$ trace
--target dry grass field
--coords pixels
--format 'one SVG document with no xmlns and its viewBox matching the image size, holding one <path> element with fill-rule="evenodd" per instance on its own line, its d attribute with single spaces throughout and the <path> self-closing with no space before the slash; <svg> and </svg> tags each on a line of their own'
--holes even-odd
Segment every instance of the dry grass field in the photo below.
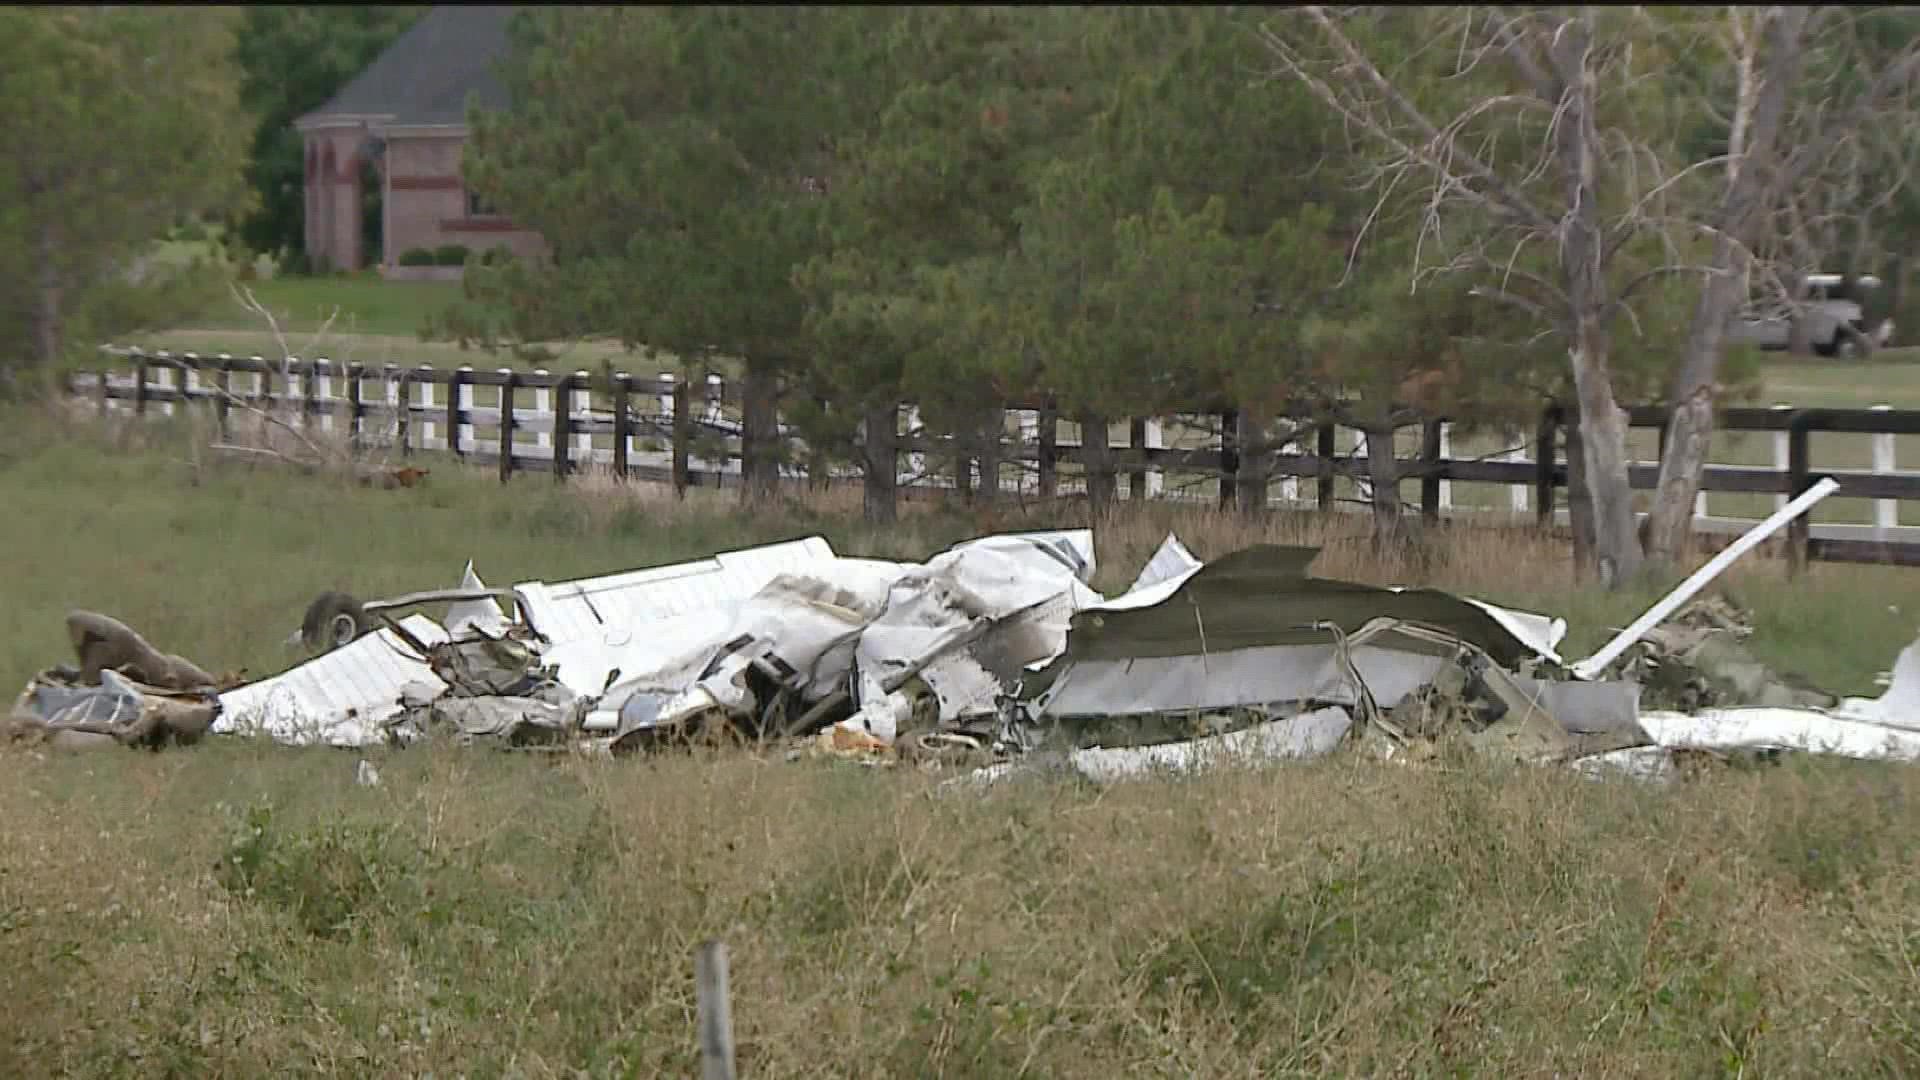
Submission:
<svg viewBox="0 0 1920 1080">
<path fill-rule="evenodd" d="M 356 754 L 222 741 L 161 754 L 0 752 L 0 1076 L 654 1076 L 696 1072 L 692 948 L 708 937 L 728 942 L 743 1076 L 778 1076 L 1911 1075 L 1920 1068 L 1920 771 L 1808 761 L 1710 771 L 1667 789 L 1462 759 L 1414 769 L 1349 759 L 1109 786 L 1033 779 L 986 792 L 938 788 L 945 775 L 744 753 L 597 762 L 434 747 L 368 754 L 381 784 L 355 784 Z M 205 666 L 269 672 L 292 661 L 279 643 L 322 588 L 374 595 L 454 583 L 468 557 L 492 584 L 606 572 L 821 532 L 843 553 L 922 557 L 968 534 L 1076 523 L 1072 506 L 1028 513 L 917 506 L 892 530 L 857 523 L 857 490 L 792 502 L 779 514 L 748 518 L 714 492 L 684 502 L 603 478 L 495 477 L 436 459 L 426 487 L 391 491 L 201 459 L 178 424 L 109 427 L 19 411 L 0 424 L 0 535 L 11 558 L 0 676 L 12 685 L 66 656 L 60 618 L 75 606 L 109 612 Z M 1325 544 L 1318 574 L 1432 585 L 1568 617 L 1579 656 L 1653 598 L 1583 590 L 1555 545 L 1525 532 L 1447 529 L 1420 561 L 1383 565 L 1368 553 L 1362 516 L 1281 516 L 1261 523 L 1164 505 L 1096 523 L 1102 588 L 1122 587 L 1170 527 L 1205 558 L 1260 540 Z M 1863 693 L 1920 626 L 1920 576 L 1891 568 L 1820 566 L 1798 581 L 1757 557 L 1730 574 L 1728 589 L 1757 614 L 1756 651 L 1841 693 Z"/>
</svg>

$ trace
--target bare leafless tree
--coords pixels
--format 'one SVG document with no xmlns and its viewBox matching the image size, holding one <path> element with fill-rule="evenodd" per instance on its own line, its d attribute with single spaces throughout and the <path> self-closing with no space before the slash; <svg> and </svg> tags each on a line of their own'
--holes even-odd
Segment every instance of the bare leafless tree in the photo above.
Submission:
<svg viewBox="0 0 1920 1080">
<path fill-rule="evenodd" d="M 1618 327 L 1642 330 L 1635 308 L 1655 285 L 1698 285 L 1700 294 L 1670 391 L 1673 410 L 1649 546 L 1662 557 L 1683 547 L 1711 435 L 1716 381 L 1728 323 L 1746 303 L 1756 273 L 1785 293 L 1774 256 L 1809 234 L 1807 204 L 1788 197 L 1826 170 L 1911 82 L 1916 52 L 1909 46 L 1864 78 L 1807 80 L 1803 68 L 1810 47 L 1827 48 L 1854 15 L 1843 10 L 1784 7 L 1695 9 L 1462 7 L 1386 15 L 1378 9 L 1309 7 L 1271 20 L 1261 29 L 1281 77 L 1300 80 L 1379 154 L 1374 179 L 1383 205 L 1410 185 L 1424 196 L 1423 248 L 1413 274 L 1468 273 L 1479 278 L 1475 293 L 1521 311 L 1566 342 L 1580 428 L 1578 467 L 1591 501 L 1595 558 L 1602 581 L 1613 585 L 1633 576 L 1643 560 L 1629 485 L 1625 413 L 1619 408 L 1611 346 Z M 1726 131 L 1724 149 L 1688 157 L 1678 150 L 1680 125 L 1727 102 L 1687 100 L 1662 69 L 1702 48 L 1718 50 L 1732 70 L 1731 107 L 1715 115 Z M 1363 46 L 1370 30 L 1408 55 L 1390 70 Z M 1789 207 L 1802 211 L 1797 234 Z"/>
<path fill-rule="evenodd" d="M 1674 267 L 1662 266 L 1621 284 L 1622 250 L 1655 227 L 1666 196 L 1687 177 L 1666 174 L 1659 148 L 1627 124 L 1609 121 L 1655 59 L 1622 34 L 1604 32 L 1600 13 L 1463 7 L 1401 17 L 1444 20 L 1443 31 L 1417 34 L 1416 63 L 1424 56 L 1435 77 L 1423 81 L 1415 69 L 1391 76 L 1348 30 L 1380 15 L 1362 10 L 1309 7 L 1268 22 L 1261 34 L 1278 63 L 1277 77 L 1298 79 L 1372 145 L 1383 151 L 1375 177 L 1382 205 L 1406 184 L 1425 194 L 1422 250 L 1430 239 L 1447 250 L 1421 253 L 1414 274 L 1469 272 L 1484 279 L 1476 293 L 1524 312 L 1565 340 L 1578 407 L 1584 470 L 1593 510 L 1594 554 L 1602 581 L 1611 585 L 1636 575 L 1641 561 L 1628 476 L 1627 416 L 1617 403 L 1610 363 L 1612 325 L 1642 285 Z M 1444 65 L 1433 59 L 1441 47 L 1450 50 Z"/>
<path fill-rule="evenodd" d="M 1726 328 L 1751 299 L 1756 278 L 1788 306 L 1799 304 L 1802 276 L 1820 254 L 1837 246 L 1836 222 L 1871 212 L 1871 202 L 1893 192 L 1867 192 L 1846 183 L 1876 147 L 1888 145 L 1874 130 L 1903 127 L 1913 116 L 1908 96 L 1920 65 L 1920 44 L 1911 42 L 1880 58 L 1847 43 L 1859 12 L 1841 7 L 1731 7 L 1715 16 L 1719 32 L 1709 35 L 1738 75 L 1727 125 L 1728 149 L 1709 198 L 1686 211 L 1694 231 L 1712 240 L 1693 320 L 1669 393 L 1672 410 L 1647 540 L 1655 558 L 1676 558 L 1689 546 L 1693 505 L 1710 448 Z M 1816 50 L 1827 50 L 1816 70 L 1807 61 Z"/>
</svg>

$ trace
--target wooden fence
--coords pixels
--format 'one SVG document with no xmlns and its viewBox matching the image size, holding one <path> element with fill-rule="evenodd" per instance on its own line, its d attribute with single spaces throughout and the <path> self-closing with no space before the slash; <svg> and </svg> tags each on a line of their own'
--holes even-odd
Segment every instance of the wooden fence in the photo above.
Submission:
<svg viewBox="0 0 1920 1080">
<path fill-rule="evenodd" d="M 243 402 L 327 431 L 342 427 L 357 446 L 389 446 L 401 453 L 444 451 L 496 466 L 503 480 L 519 471 L 544 471 L 561 480 L 587 466 L 607 467 L 621 475 L 688 486 L 738 483 L 743 433 L 735 397 L 725 379 L 711 374 L 692 388 L 670 373 L 655 377 L 413 367 L 287 361 L 113 349 L 125 371 L 76 372 L 67 379 L 68 394 L 97 402 L 101 412 L 172 413 L 177 402 L 205 403 L 225 433 L 234 402 Z M 990 477 L 997 490 L 1047 497 L 1085 489 L 1089 470 L 1114 484 L 1124 476 L 1127 497 L 1236 500 L 1243 482 L 1234 413 L 1225 410 L 1128 420 L 1121 446 L 1062 440 L 1062 417 L 1045 402 L 1008 405 L 1009 428 L 993 451 L 923 432 L 911 404 L 898 411 L 896 485 L 906 493 L 929 488 L 971 488 Z M 1835 497 L 1876 499 L 1872 525 L 1810 524 L 1804 517 L 1790 528 L 1787 548 L 1796 565 L 1808 559 L 1920 564 L 1920 528 L 1899 525 L 1898 502 L 1920 499 L 1920 474 L 1896 470 L 1895 436 L 1920 434 L 1920 410 L 1728 408 L 1719 414 L 1718 431 L 1770 433 L 1775 457 L 1772 466 L 1712 464 L 1705 469 L 1694 526 L 1705 533 L 1738 533 L 1753 519 L 1708 516 L 1704 492 L 1771 494 L 1776 507 L 1826 475 L 1841 483 Z M 1452 454 L 1452 425 L 1442 417 L 1421 421 L 1418 454 L 1399 463 L 1404 479 L 1419 484 L 1419 511 L 1429 519 L 1475 512 L 1453 505 L 1453 481 L 1503 485 L 1510 493 L 1507 506 L 1493 511 L 1550 524 L 1567 520 L 1555 494 L 1568 484 L 1563 442 L 1571 415 L 1557 406 L 1544 409 L 1525 441 L 1511 436 L 1497 452 L 1477 457 Z M 1268 505 L 1355 509 L 1336 497 L 1336 480 L 1366 481 L 1366 436 L 1322 422 L 1269 456 Z M 1809 437 L 1818 431 L 1873 435 L 1872 469 L 1815 469 Z M 784 455 L 783 477 L 817 483 L 861 482 L 861 471 L 811 456 L 783 427 L 782 439 L 802 452 Z M 1657 407 L 1630 410 L 1633 427 L 1664 430 L 1667 413 Z M 1635 489 L 1653 488 L 1658 463 L 1638 462 L 1630 470 Z"/>
</svg>

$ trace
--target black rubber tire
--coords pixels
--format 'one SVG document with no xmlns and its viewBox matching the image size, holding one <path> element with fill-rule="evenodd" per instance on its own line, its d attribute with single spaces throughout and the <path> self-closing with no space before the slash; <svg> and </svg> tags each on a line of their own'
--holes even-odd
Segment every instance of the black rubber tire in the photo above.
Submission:
<svg viewBox="0 0 1920 1080">
<path fill-rule="evenodd" d="M 303 642 L 310 650 L 329 651 L 356 639 L 373 628 L 371 620 L 357 600 L 345 593 L 331 591 L 322 594 L 310 604 L 303 619 L 301 633 Z"/>
</svg>

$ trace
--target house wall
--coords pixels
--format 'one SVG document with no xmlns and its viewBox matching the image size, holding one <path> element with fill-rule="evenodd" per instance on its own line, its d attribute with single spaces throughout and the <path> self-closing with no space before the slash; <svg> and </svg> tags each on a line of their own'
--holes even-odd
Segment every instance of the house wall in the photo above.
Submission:
<svg viewBox="0 0 1920 1080">
<path fill-rule="evenodd" d="M 388 136 L 385 163 L 387 167 L 385 265 L 390 273 L 400 270 L 397 263 L 402 254 L 413 249 L 433 250 L 445 245 L 460 244 L 477 251 L 504 246 L 520 257 L 541 257 L 548 250 L 541 236 L 500 217 L 469 217 L 467 190 L 459 174 L 465 135 L 451 134 L 428 136 Z"/>
<path fill-rule="evenodd" d="M 314 130 L 306 135 L 307 153 L 314 166 L 308 172 L 305 194 L 306 221 L 304 228 L 307 255 L 314 260 L 324 259 L 335 269 L 358 269 L 362 264 L 360 168 L 359 151 L 366 137 L 365 127 L 357 126 Z"/>
</svg>

